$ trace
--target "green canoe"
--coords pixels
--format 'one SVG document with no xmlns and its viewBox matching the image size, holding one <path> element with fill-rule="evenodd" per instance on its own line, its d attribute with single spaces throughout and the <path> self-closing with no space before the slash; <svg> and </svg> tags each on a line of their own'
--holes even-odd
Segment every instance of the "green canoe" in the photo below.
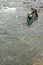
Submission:
<svg viewBox="0 0 43 65">
<path fill-rule="evenodd" d="M 30 25 L 39 18 L 37 17 L 34 18 L 30 20 L 27 20 L 27 24 Z"/>
</svg>

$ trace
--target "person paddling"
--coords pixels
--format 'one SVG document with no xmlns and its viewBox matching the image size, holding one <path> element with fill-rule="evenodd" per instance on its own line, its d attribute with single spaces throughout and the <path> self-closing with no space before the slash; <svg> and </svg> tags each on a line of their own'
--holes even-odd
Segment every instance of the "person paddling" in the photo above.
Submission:
<svg viewBox="0 0 43 65">
<path fill-rule="evenodd" d="M 30 11 L 27 18 L 29 20 L 33 19 L 32 18 L 32 15 Z"/>
</svg>

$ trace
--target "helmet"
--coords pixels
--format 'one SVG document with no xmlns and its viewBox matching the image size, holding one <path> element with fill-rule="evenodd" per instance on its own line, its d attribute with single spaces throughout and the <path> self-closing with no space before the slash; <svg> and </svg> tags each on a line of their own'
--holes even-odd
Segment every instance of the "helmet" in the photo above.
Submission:
<svg viewBox="0 0 43 65">
<path fill-rule="evenodd" d="M 32 17 L 32 15 L 29 16 Z"/>
</svg>

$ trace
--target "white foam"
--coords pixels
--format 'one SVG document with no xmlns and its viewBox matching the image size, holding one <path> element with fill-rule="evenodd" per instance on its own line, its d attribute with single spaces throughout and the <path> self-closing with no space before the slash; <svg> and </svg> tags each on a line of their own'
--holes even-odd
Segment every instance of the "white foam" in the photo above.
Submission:
<svg viewBox="0 0 43 65">
<path fill-rule="evenodd" d="M 17 8 L 13 8 L 5 7 L 4 9 L 4 7 L 0 10 L 4 12 L 9 12 L 14 11 L 15 13 L 16 9 Z"/>
</svg>

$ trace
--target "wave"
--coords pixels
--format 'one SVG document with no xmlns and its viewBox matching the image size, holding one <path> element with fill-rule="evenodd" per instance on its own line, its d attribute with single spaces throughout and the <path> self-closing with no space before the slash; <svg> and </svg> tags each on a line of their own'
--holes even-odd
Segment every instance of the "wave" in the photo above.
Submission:
<svg viewBox="0 0 43 65">
<path fill-rule="evenodd" d="M 0 11 L 5 12 L 9 12 L 14 11 L 15 12 L 17 8 L 12 8 L 6 7 L 2 7 L 2 9 Z"/>
</svg>

